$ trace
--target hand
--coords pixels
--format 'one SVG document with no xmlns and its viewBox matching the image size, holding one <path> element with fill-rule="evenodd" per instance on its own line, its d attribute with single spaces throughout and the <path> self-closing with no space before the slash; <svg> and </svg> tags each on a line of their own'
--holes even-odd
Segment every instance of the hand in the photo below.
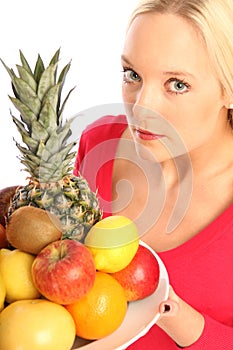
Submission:
<svg viewBox="0 0 233 350">
<path fill-rule="evenodd" d="M 176 294 L 170 285 L 168 299 L 160 304 L 159 311 L 161 316 L 156 324 L 162 329 L 181 347 L 187 347 L 191 345 L 197 341 L 201 334 L 203 330 L 204 326 L 204 318 L 202 314 L 189 305 L 184 301 Z"/>
</svg>

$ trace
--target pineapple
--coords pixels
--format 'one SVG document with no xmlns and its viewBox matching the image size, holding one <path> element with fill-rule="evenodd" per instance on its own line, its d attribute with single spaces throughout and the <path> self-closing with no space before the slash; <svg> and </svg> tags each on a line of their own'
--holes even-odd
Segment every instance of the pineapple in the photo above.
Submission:
<svg viewBox="0 0 233 350">
<path fill-rule="evenodd" d="M 18 187 L 9 208 L 8 219 L 13 211 L 22 206 L 35 206 L 46 210 L 56 215 L 61 220 L 63 231 L 63 238 L 73 239 L 83 242 L 87 233 L 94 223 L 100 220 L 102 215 L 97 198 L 96 193 L 92 192 L 87 182 L 81 175 L 77 177 L 72 174 L 72 165 L 75 155 L 73 148 L 76 142 L 66 143 L 72 132 L 70 127 L 73 119 L 63 121 L 63 109 L 73 89 L 71 89 L 61 105 L 61 95 L 67 72 L 69 71 L 70 63 L 65 66 L 57 79 L 57 73 L 60 48 L 52 58 L 46 69 L 39 54 L 33 72 L 22 52 L 20 52 L 21 65 L 17 65 L 18 76 L 1 60 L 11 79 L 14 96 L 9 98 L 20 114 L 20 119 L 11 114 L 13 120 L 22 138 L 23 145 L 15 141 L 21 155 L 20 161 L 30 175 L 26 185 Z"/>
</svg>

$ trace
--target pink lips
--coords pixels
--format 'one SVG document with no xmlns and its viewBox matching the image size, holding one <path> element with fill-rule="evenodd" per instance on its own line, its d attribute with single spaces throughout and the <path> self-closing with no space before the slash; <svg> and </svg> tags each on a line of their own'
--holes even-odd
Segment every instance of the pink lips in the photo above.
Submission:
<svg viewBox="0 0 233 350">
<path fill-rule="evenodd" d="M 156 134 L 150 132 L 146 130 L 140 129 L 136 129 L 136 132 L 137 136 L 143 140 L 147 141 L 160 139 L 160 138 L 164 137 L 164 135 Z"/>
</svg>

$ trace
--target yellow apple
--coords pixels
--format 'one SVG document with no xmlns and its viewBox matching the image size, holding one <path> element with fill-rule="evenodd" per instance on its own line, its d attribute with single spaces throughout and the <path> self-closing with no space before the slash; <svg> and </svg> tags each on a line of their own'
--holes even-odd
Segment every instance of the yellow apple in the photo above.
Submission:
<svg viewBox="0 0 233 350">
<path fill-rule="evenodd" d="M 0 274 L 0 311 L 4 308 L 4 304 L 6 296 L 6 288 L 4 283 L 3 280 L 1 273 Z"/>
</svg>

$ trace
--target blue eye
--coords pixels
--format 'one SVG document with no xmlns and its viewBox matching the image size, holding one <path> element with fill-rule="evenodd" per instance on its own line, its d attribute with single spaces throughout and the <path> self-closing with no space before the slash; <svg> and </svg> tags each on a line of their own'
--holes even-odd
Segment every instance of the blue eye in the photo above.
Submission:
<svg viewBox="0 0 233 350">
<path fill-rule="evenodd" d="M 180 94 L 184 93 L 188 91 L 190 87 L 189 84 L 182 80 L 180 80 L 176 78 L 172 78 L 167 82 L 168 84 L 168 91 L 172 93 Z"/>
<path fill-rule="evenodd" d="M 139 75 L 133 70 L 129 68 L 123 68 L 123 81 L 126 83 L 135 82 L 139 82 L 141 79 Z"/>
<path fill-rule="evenodd" d="M 176 81 L 178 82 L 174 82 L 174 89 L 178 91 L 181 91 L 186 88 L 185 84 L 180 81 Z"/>
</svg>

